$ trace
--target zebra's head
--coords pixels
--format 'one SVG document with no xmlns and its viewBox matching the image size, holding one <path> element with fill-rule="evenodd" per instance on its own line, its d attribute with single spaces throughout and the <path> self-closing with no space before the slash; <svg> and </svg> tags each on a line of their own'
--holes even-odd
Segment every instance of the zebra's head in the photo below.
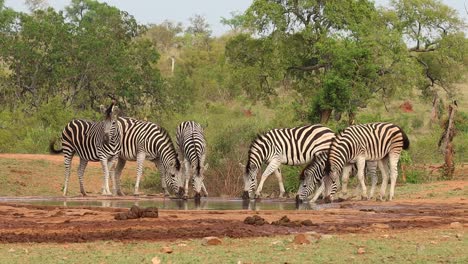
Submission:
<svg viewBox="0 0 468 264">
<path fill-rule="evenodd" d="M 312 178 L 313 177 L 306 172 L 309 172 L 306 167 L 301 173 L 300 176 L 300 184 L 296 197 L 296 204 L 299 204 L 308 199 L 308 198 L 312 193 L 315 187 L 315 184 Z"/>
<path fill-rule="evenodd" d="M 257 185 L 258 166 L 252 162 L 251 161 L 249 157 L 249 160 L 246 166 L 240 165 L 245 169 L 243 178 L 244 180 L 244 191 L 242 197 L 245 200 L 253 199 L 254 197 L 254 193 L 256 189 Z"/>
<path fill-rule="evenodd" d="M 165 172 L 165 177 L 167 185 L 169 186 L 174 193 L 179 195 L 184 193 L 184 186 L 183 182 L 181 166 L 180 162 L 176 156 L 173 160 L 169 161 L 166 167 Z"/>
<path fill-rule="evenodd" d="M 109 144 L 109 143 L 118 133 L 117 129 L 118 129 L 117 119 L 119 110 L 117 105 L 116 105 L 115 101 L 112 101 L 111 105 L 107 108 L 106 108 L 102 105 L 100 106 L 101 110 L 105 117 L 104 122 L 104 131 L 103 140 L 105 144 Z"/>
</svg>

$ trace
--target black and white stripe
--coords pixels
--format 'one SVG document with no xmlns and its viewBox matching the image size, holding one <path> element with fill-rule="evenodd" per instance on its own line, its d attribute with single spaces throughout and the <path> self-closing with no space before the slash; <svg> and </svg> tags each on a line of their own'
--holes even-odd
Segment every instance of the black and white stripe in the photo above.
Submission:
<svg viewBox="0 0 468 264">
<path fill-rule="evenodd" d="M 192 180 L 196 198 L 200 198 L 202 189 L 207 197 L 208 193 L 204 184 L 204 172 L 208 166 L 205 164 L 206 154 L 206 142 L 203 128 L 199 123 L 192 121 L 184 121 L 177 127 L 176 136 L 176 142 L 181 159 L 185 166 L 184 175 L 184 190 L 185 188 L 184 199 L 188 198 L 188 183 L 191 178 Z"/>
<path fill-rule="evenodd" d="M 264 162 L 268 164 L 262 175 L 258 188 L 256 189 L 255 196 L 259 197 L 264 183 L 268 176 L 274 173 L 278 179 L 280 190 L 280 197 L 282 197 L 285 191 L 282 180 L 282 176 L 279 170 L 280 165 L 283 164 L 296 166 L 306 164 L 312 160 L 315 154 L 329 149 L 334 133 L 328 128 L 321 125 L 310 125 L 292 128 L 273 129 L 264 134 L 258 136 L 251 144 L 248 155 L 248 161 L 245 167 L 243 199 L 249 199 L 256 187 L 256 178 L 257 174 Z"/>
<path fill-rule="evenodd" d="M 314 191 L 314 195 L 310 201 L 310 203 L 314 203 L 324 191 L 324 184 L 323 179 L 325 175 L 325 171 L 326 163 L 328 159 L 328 151 L 324 151 L 316 155 L 314 159 L 303 169 L 300 175 L 300 184 L 296 198 L 296 202 L 301 203 L 307 199 Z M 366 164 L 367 174 L 371 179 L 372 183 L 371 194 L 372 198 L 377 182 L 377 173 L 376 175 L 377 162 L 373 161 L 367 161 Z M 349 174 L 345 174 L 347 175 L 343 175 L 342 192 L 343 195 L 346 195 L 347 191 L 347 186 Z M 333 183 L 331 193 L 332 195 L 336 193 L 338 187 L 336 183 Z M 353 166 L 353 169 L 355 164 L 346 164 L 346 166 Z"/>
<path fill-rule="evenodd" d="M 118 194 L 122 195 L 120 188 L 120 175 L 127 161 L 137 161 L 137 177 L 134 190 L 135 195 L 139 195 L 139 186 L 143 170 L 143 164 L 145 159 L 152 161 L 161 172 L 161 181 L 164 193 L 168 196 L 169 194 L 167 186 L 175 193 L 181 192 L 182 185 L 181 178 L 181 168 L 177 153 L 168 132 L 162 127 L 154 123 L 126 117 L 117 119 L 122 128 L 122 149 L 120 153 L 116 170 L 116 175 L 118 190 Z"/>
<path fill-rule="evenodd" d="M 80 162 L 78 170 L 78 175 L 80 187 L 80 191 L 83 196 L 87 196 L 84 188 L 83 177 L 88 161 L 97 162 L 101 162 L 104 174 L 104 180 L 102 194 L 107 195 L 111 195 L 109 188 L 109 175 L 113 176 L 113 172 L 108 170 L 113 168 L 113 165 L 117 158 L 121 149 L 120 132 L 120 128 L 116 122 L 118 109 L 113 102 L 106 111 L 105 106 L 101 106 L 101 110 L 105 116 L 105 120 L 100 122 L 94 122 L 83 120 L 73 120 L 66 125 L 62 133 L 62 149 L 58 150 L 54 150 L 54 141 L 50 145 L 50 152 L 55 154 L 63 152 L 64 156 L 65 172 L 65 180 L 63 194 L 65 197 L 67 195 L 71 164 L 74 154 L 77 153 L 80 158 Z M 114 187 L 114 191 L 116 186 L 114 177 L 112 177 Z"/>
<path fill-rule="evenodd" d="M 397 167 L 401 151 L 409 147 L 409 140 L 407 136 L 400 127 L 394 124 L 379 122 L 352 126 L 347 128 L 336 137 L 331 145 L 325 171 L 325 192 L 328 197 L 330 195 L 332 183 L 336 182 L 339 176 L 348 163 L 356 163 L 358 170 L 358 178 L 361 185 L 363 198 L 367 198 L 367 189 L 364 180 L 364 169 L 366 160 L 378 161 L 378 166 L 382 174 L 382 182 L 380 194 L 380 199 L 384 198 L 388 181 L 388 169 L 390 175 L 391 185 L 390 189 L 389 200 L 393 199 L 396 181 L 398 174 Z"/>
</svg>

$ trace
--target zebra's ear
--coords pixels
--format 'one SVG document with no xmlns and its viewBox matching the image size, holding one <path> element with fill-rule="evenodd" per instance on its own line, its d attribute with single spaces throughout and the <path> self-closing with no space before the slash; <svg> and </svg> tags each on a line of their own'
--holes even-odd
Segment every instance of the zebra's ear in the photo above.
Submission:
<svg viewBox="0 0 468 264">
<path fill-rule="evenodd" d="M 246 167 L 244 164 L 240 163 L 239 164 L 242 169 L 245 169 Z"/>
<path fill-rule="evenodd" d="M 100 107 L 100 111 L 102 114 L 106 114 L 106 110 L 107 110 L 105 106 L 101 104 L 99 107 Z"/>
<path fill-rule="evenodd" d="M 115 115 L 115 117 L 121 114 L 119 113 L 121 112 L 119 107 L 116 105 L 114 105 L 112 109 L 112 113 L 114 117 Z"/>
</svg>

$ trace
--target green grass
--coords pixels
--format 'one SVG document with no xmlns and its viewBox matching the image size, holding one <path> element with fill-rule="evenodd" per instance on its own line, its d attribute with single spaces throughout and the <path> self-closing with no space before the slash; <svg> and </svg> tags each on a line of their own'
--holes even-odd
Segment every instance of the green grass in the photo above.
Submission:
<svg viewBox="0 0 468 264">
<path fill-rule="evenodd" d="M 392 233 L 358 234 L 340 235 L 308 245 L 296 245 L 292 243 L 293 236 L 287 236 L 266 238 L 238 239 L 224 238 L 222 246 L 201 246 L 201 240 L 192 240 L 165 242 L 132 242 L 126 243 L 106 241 L 102 242 L 67 244 L 0 244 L 0 263 L 123 263 L 151 263 L 151 258 L 158 257 L 164 263 L 236 263 L 240 262 L 245 263 L 379 263 L 383 262 L 400 263 L 467 263 L 468 259 L 466 252 L 468 245 L 468 239 L 465 232 L 452 230 L 441 230 L 433 231 L 416 230 L 402 233 Z M 167 254 L 159 252 L 164 245 L 173 248 L 173 253 Z M 357 254 L 358 248 L 364 248 L 365 254 Z"/>
</svg>

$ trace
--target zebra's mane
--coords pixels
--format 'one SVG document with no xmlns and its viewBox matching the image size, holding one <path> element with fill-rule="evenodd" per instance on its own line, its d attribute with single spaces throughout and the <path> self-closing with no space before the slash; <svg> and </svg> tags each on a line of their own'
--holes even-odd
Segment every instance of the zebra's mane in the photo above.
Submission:
<svg viewBox="0 0 468 264">
<path fill-rule="evenodd" d="M 265 133 L 258 133 L 255 138 L 251 143 L 249 147 L 248 154 L 248 159 L 247 163 L 245 167 L 245 172 L 248 174 L 251 163 L 251 158 L 250 158 L 253 151 L 253 146 L 257 144 L 258 144 L 259 140 L 265 136 L 268 132 L 263 132 Z"/>
<path fill-rule="evenodd" d="M 170 136 L 166 129 L 158 125 L 156 125 L 158 129 L 159 129 L 161 133 L 165 138 L 169 139 L 169 144 L 170 150 L 174 153 L 175 157 L 175 162 L 176 162 L 175 166 L 177 170 L 180 170 L 181 165 L 179 159 L 177 151 L 176 151 Z"/>
</svg>

